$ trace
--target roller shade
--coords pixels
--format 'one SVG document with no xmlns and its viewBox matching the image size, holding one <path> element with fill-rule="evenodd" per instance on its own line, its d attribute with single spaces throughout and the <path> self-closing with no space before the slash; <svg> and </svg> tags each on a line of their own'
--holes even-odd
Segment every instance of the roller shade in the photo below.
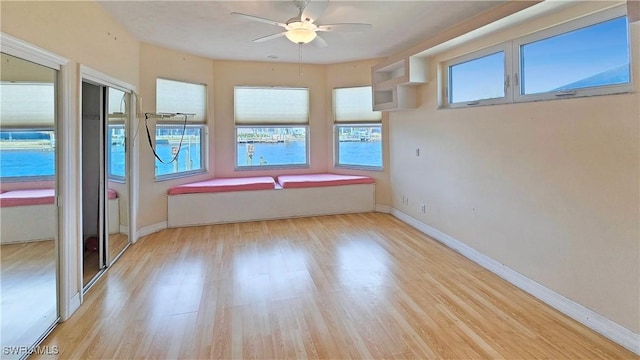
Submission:
<svg viewBox="0 0 640 360">
<path fill-rule="evenodd" d="M 156 113 L 192 113 L 196 115 L 188 117 L 188 122 L 196 122 L 203 123 L 206 119 L 206 85 L 202 84 L 188 83 L 158 78 L 156 84 Z M 174 118 L 158 119 L 158 121 L 176 121 L 175 117 Z"/>
<path fill-rule="evenodd" d="M 362 87 L 336 88 L 333 92 L 334 116 L 335 122 L 377 122 L 381 121 L 382 113 L 378 111 L 373 111 L 372 90 L 371 86 L 364 86 Z"/>
<path fill-rule="evenodd" d="M 235 87 L 234 92 L 234 101 L 235 123 L 239 125 L 267 125 L 290 124 L 308 124 L 309 120 L 309 92 L 307 88 L 253 87 Z"/>
<path fill-rule="evenodd" d="M 123 123 L 127 119 L 128 113 L 128 105 L 127 100 L 126 93 L 120 90 L 114 88 L 108 87 L 108 118 L 110 123 Z"/>
<path fill-rule="evenodd" d="M 5 128 L 53 128 L 55 120 L 55 87 L 53 83 L 31 83 L 9 82 L 2 82 L 0 85 L 0 127 Z"/>
</svg>

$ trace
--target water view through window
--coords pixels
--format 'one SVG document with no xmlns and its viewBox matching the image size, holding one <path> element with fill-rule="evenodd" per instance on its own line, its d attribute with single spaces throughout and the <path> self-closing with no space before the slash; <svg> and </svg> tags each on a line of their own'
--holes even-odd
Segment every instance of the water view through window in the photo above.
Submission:
<svg viewBox="0 0 640 360">
<path fill-rule="evenodd" d="M 373 126 L 337 126 L 338 137 L 337 160 L 337 165 L 344 166 L 375 168 L 378 169 L 382 168 L 382 148 L 381 125 Z"/>
<path fill-rule="evenodd" d="M 238 127 L 237 130 L 236 144 L 237 148 L 236 165 L 239 168 L 245 167 L 266 166 L 303 166 L 307 164 L 307 127 L 268 127 L 264 128 L 250 127 Z"/>
<path fill-rule="evenodd" d="M 26 131 L 0 131 L 0 177 L 52 177 L 55 173 L 55 138 L 53 130 L 38 130 Z"/>
<path fill-rule="evenodd" d="M 183 172 L 195 171 L 203 169 L 202 154 L 202 126 L 188 126 L 184 131 L 184 137 L 182 136 L 183 130 L 183 126 L 178 125 L 174 126 L 157 126 L 156 131 L 156 153 L 165 163 L 155 160 L 156 168 L 156 176 L 175 174 Z M 177 153 L 178 155 L 175 161 L 171 161 Z M 182 137 L 182 145 L 179 143 Z"/>
</svg>

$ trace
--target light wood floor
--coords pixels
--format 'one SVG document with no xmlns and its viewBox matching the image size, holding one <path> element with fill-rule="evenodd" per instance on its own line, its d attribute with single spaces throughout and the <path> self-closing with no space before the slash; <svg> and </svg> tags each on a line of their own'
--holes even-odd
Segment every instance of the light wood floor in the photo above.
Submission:
<svg viewBox="0 0 640 360">
<path fill-rule="evenodd" d="M 0 292 L 1 296 L 0 305 L 0 346 L 32 346 L 57 319 L 56 298 L 56 256 L 54 239 L 39 241 L 0 245 Z"/>
<path fill-rule="evenodd" d="M 85 249 L 83 260 L 83 284 L 86 285 L 101 271 L 99 251 L 90 251 Z M 107 261 L 112 262 L 126 247 L 128 243 L 128 238 L 127 234 L 115 233 L 113 234 L 109 234 L 109 257 Z"/>
<path fill-rule="evenodd" d="M 351 358 L 453 358 L 460 359 L 503 358 L 599 359 L 636 358 L 633 354 L 552 309 L 454 252 L 388 215 L 373 213 L 294 219 L 166 230 L 146 237 L 131 247 L 95 286 L 85 299 L 85 303 L 71 319 L 59 325 L 42 345 L 59 346 L 60 358 Z"/>
</svg>

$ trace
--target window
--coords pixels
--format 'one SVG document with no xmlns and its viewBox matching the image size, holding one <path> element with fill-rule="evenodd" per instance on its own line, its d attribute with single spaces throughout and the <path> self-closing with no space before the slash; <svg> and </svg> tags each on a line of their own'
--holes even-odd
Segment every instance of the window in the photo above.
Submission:
<svg viewBox="0 0 640 360">
<path fill-rule="evenodd" d="M 459 107 L 503 103 L 517 101 L 531 101 L 627 92 L 631 90 L 630 62 L 627 18 L 624 14 L 625 6 L 611 9 L 532 34 L 492 48 L 479 51 L 447 62 L 445 66 L 447 72 L 445 88 L 445 100 L 448 107 Z"/>
<path fill-rule="evenodd" d="M 362 87 L 336 88 L 333 92 L 335 131 L 335 151 L 334 162 L 336 166 L 343 167 L 381 170 L 383 165 L 382 158 L 382 128 L 381 123 L 382 113 L 373 110 L 371 85 Z"/>
<path fill-rule="evenodd" d="M 630 84 L 630 65 L 627 16 L 619 16 L 614 18 L 602 21 L 602 17 L 593 18 L 589 26 L 582 26 L 584 22 L 578 22 L 562 27 L 563 32 L 554 29 L 529 36 L 514 42 L 520 61 L 520 81 L 516 96 L 533 99 L 583 95 L 592 95 L 619 92 L 619 85 Z"/>
<path fill-rule="evenodd" d="M 204 157 L 203 136 L 203 130 L 204 126 L 200 125 L 193 126 L 189 125 L 185 127 L 182 125 L 156 125 L 156 152 L 161 159 L 165 160 L 165 164 L 156 159 L 156 177 L 160 178 L 175 174 L 199 172 L 204 169 L 203 162 Z M 175 158 L 172 162 L 166 161 Z"/>
<path fill-rule="evenodd" d="M 487 54 L 482 54 L 474 53 L 470 59 L 462 58 L 449 65 L 449 86 L 448 93 L 449 103 L 454 104 L 458 104 L 463 103 L 469 105 L 477 105 L 481 101 L 486 104 L 503 102 L 507 100 L 507 96 L 505 84 L 506 60 L 505 50 L 493 51 L 497 49 L 489 49 Z"/>
<path fill-rule="evenodd" d="M 0 174 L 2 181 L 15 181 L 46 180 L 53 179 L 55 172 L 55 149 L 56 141 L 55 134 L 56 84 L 57 70 L 51 69 L 2 53 L 2 77 L 0 84 Z"/>
<path fill-rule="evenodd" d="M 237 86 L 234 90 L 234 112 L 236 128 L 236 169 L 256 169 L 272 167 L 283 168 L 308 167 L 308 145 L 309 133 L 308 129 L 309 115 L 309 91 L 305 88 L 261 87 L 245 87 Z"/>
<path fill-rule="evenodd" d="M 108 91 L 108 107 L 107 152 L 107 159 L 108 179 L 123 182 L 125 178 L 126 154 L 125 150 L 126 144 L 125 133 L 125 126 L 128 115 L 128 95 L 124 92 L 109 86 Z"/>
<path fill-rule="evenodd" d="M 155 134 L 155 151 L 162 161 L 155 159 L 155 175 L 158 180 L 202 173 L 206 171 L 206 145 L 207 133 L 205 124 L 206 118 L 206 86 L 202 84 L 188 83 L 158 78 L 156 85 L 156 112 L 160 114 L 172 114 L 157 119 Z M 186 118 L 181 114 L 187 114 Z"/>
</svg>

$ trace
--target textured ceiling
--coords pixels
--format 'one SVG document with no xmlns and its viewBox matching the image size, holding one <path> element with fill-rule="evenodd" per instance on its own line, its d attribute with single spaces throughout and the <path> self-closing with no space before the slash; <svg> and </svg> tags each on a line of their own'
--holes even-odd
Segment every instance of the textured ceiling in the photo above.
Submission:
<svg viewBox="0 0 640 360">
<path fill-rule="evenodd" d="M 298 45 L 292 43 L 284 37 L 260 43 L 252 43 L 253 39 L 282 31 L 280 27 L 250 21 L 229 15 L 233 12 L 239 12 L 283 22 L 299 13 L 293 0 L 285 1 L 100 1 L 101 5 L 119 22 L 141 41 L 214 59 L 298 62 Z M 345 1 L 333 0 L 315 24 L 326 24 L 355 22 L 373 24 L 373 30 L 365 33 L 348 33 L 326 32 L 320 34 L 329 45 L 323 48 L 318 48 L 308 44 L 302 46 L 303 62 L 323 64 L 374 58 L 385 57 L 412 46 L 462 21 L 498 5 L 505 1 Z"/>
</svg>

